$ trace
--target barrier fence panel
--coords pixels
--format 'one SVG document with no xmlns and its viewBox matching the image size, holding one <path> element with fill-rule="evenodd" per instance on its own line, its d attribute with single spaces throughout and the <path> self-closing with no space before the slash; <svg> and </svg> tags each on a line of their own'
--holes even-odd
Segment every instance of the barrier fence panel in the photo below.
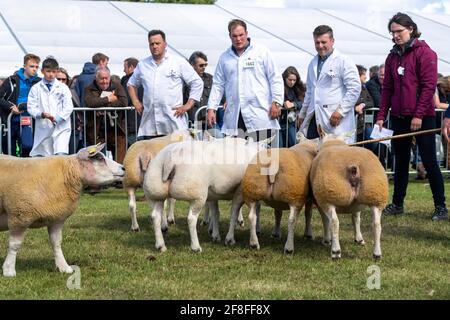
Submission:
<svg viewBox="0 0 450 320">
<path fill-rule="evenodd" d="M 393 154 L 392 146 L 388 146 L 381 143 L 375 143 L 375 144 L 364 145 L 375 152 L 383 165 L 387 174 L 393 174 L 393 170 L 395 166 L 395 160 Z M 438 132 L 435 136 L 437 156 L 437 160 L 442 173 L 450 173 L 448 157 L 448 144 Z M 377 108 L 372 108 L 364 110 L 364 132 L 363 140 L 371 139 L 370 134 L 376 121 L 376 114 L 379 109 Z M 421 163 L 419 154 L 416 146 L 414 144 L 411 151 L 411 168 L 409 172 L 411 174 L 416 174 L 417 167 L 421 168 Z M 443 120 L 445 110 L 440 109 L 436 109 L 436 128 L 440 127 Z M 391 129 L 390 113 L 388 113 L 387 119 L 384 124 L 384 127 Z"/>
<path fill-rule="evenodd" d="M 129 146 L 137 140 L 138 122 L 138 116 L 134 107 L 126 107 L 124 108 L 75 108 L 71 117 L 72 133 L 69 148 L 69 153 L 75 153 L 81 148 L 90 144 L 96 144 L 103 141 L 106 145 L 105 154 L 121 162 Z M 375 153 L 384 167 L 387 174 L 392 174 L 395 163 L 392 147 L 381 143 L 376 143 L 371 145 L 364 145 Z M 442 173 L 450 173 L 449 164 L 449 145 L 439 134 L 435 134 L 437 158 Z M 377 108 L 364 109 L 364 117 L 363 140 L 368 140 L 376 119 Z M 203 140 L 203 129 L 207 126 L 199 119 L 200 113 L 208 107 L 203 106 L 196 111 L 194 123 L 189 123 L 187 112 L 185 116 L 188 126 L 196 130 L 195 134 L 197 139 Z M 15 153 L 17 149 L 12 146 L 11 137 L 12 132 L 11 127 L 12 114 L 9 114 L 6 125 L 0 122 L 2 136 L 7 135 L 8 154 Z M 411 153 L 411 167 L 410 174 L 415 174 L 420 162 L 417 149 L 413 147 Z M 437 128 L 442 123 L 445 110 L 436 109 Z M 208 131 L 216 138 L 222 137 L 219 126 Z M 135 131 L 130 133 L 128 124 L 130 115 L 134 124 Z M 289 118 L 287 116 L 286 121 L 286 143 L 288 140 Z M 282 131 L 277 131 L 276 142 L 272 144 L 273 147 L 278 145 L 279 137 Z M 389 113 L 384 126 L 390 129 L 390 118 Z M 2 153 L 2 147 L 3 139 L 0 139 L 0 153 Z M 295 120 L 295 133 L 298 129 Z"/>
</svg>

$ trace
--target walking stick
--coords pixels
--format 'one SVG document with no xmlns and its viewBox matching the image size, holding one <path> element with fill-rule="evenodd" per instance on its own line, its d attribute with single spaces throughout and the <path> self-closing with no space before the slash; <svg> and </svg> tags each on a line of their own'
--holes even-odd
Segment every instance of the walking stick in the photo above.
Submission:
<svg viewBox="0 0 450 320">
<path fill-rule="evenodd" d="M 427 134 L 439 132 L 442 130 L 439 128 L 435 128 L 437 129 L 432 129 L 414 132 L 403 134 L 402 134 L 375 139 L 362 141 L 350 144 L 348 145 L 351 146 L 355 146 L 367 144 L 382 141 L 395 139 L 399 139 L 412 136 Z"/>
</svg>

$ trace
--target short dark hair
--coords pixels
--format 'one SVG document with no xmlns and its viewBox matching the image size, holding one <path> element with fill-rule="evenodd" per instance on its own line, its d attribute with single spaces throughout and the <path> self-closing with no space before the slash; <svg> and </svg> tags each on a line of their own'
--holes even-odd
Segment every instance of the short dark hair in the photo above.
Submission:
<svg viewBox="0 0 450 320">
<path fill-rule="evenodd" d="M 207 57 L 203 52 L 199 51 L 194 51 L 189 58 L 189 62 L 192 66 L 193 65 L 195 64 L 197 59 L 200 58 L 206 61 L 207 61 Z"/>
<path fill-rule="evenodd" d="M 33 60 L 37 62 L 38 64 L 40 61 L 40 57 L 34 54 L 29 53 L 24 56 L 24 65 L 26 65 L 29 60 Z"/>
<path fill-rule="evenodd" d="M 232 19 L 228 24 L 228 30 L 230 34 L 231 32 L 231 30 L 238 26 L 242 26 L 243 27 L 245 31 L 247 31 L 247 27 L 246 23 L 242 20 L 238 19 Z"/>
<path fill-rule="evenodd" d="M 97 65 L 102 61 L 106 60 L 109 61 L 109 57 L 102 53 L 97 53 L 92 56 L 92 63 L 96 65 Z"/>
<path fill-rule="evenodd" d="M 366 73 L 367 71 L 367 70 L 364 66 L 360 65 L 357 64 L 356 66 L 358 70 L 359 75 L 361 76 L 361 75 Z"/>
<path fill-rule="evenodd" d="M 139 62 L 139 60 L 133 57 L 131 57 L 124 60 L 125 64 L 126 62 L 127 67 L 133 66 L 135 69 L 136 67 Z"/>
<path fill-rule="evenodd" d="M 370 67 L 369 70 L 370 74 L 377 74 L 379 70 L 379 66 L 377 65 Z"/>
<path fill-rule="evenodd" d="M 396 23 L 406 28 L 412 28 L 413 30 L 412 35 L 411 33 L 411 38 L 420 38 L 421 34 L 421 33 L 418 29 L 417 24 L 412 20 L 410 16 L 404 13 L 399 12 L 396 14 L 389 20 L 388 27 L 389 32 L 391 32 L 390 27 L 392 23 Z M 392 40 L 394 42 L 395 42 L 393 38 Z"/>
<path fill-rule="evenodd" d="M 161 30 L 159 30 L 153 29 L 155 30 L 150 30 L 148 33 L 148 38 L 149 38 L 156 35 L 161 35 L 161 37 L 162 37 L 164 41 L 166 41 L 166 37 L 165 33 Z"/>
<path fill-rule="evenodd" d="M 314 37 L 318 37 L 328 33 L 331 39 L 333 39 L 333 32 L 332 28 L 327 25 L 319 25 L 314 29 L 313 34 Z"/>
<path fill-rule="evenodd" d="M 56 59 L 52 57 L 48 57 L 43 61 L 42 65 L 42 69 L 58 70 L 59 69 L 59 65 Z"/>
</svg>

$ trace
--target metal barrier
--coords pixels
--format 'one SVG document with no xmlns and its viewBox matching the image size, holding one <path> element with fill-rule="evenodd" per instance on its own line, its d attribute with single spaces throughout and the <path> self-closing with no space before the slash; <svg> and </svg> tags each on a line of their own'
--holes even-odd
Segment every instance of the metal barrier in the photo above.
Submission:
<svg viewBox="0 0 450 320">
<path fill-rule="evenodd" d="M 109 144 L 114 146 L 114 150 L 107 150 L 113 154 L 115 159 L 118 159 L 119 153 L 119 143 L 121 140 L 125 145 L 124 150 L 128 150 L 130 133 L 128 126 L 129 116 L 127 111 L 134 111 L 133 121 L 136 129 L 135 136 L 130 143 L 136 141 L 138 128 L 137 126 L 138 120 L 137 112 L 134 107 L 126 107 L 122 108 L 75 108 L 71 118 L 73 139 L 71 139 L 71 144 L 70 149 L 73 153 L 77 152 L 79 148 L 87 145 L 87 116 L 93 118 L 93 132 L 90 134 L 94 139 L 89 143 L 97 143 L 100 137 L 97 131 L 97 123 L 101 120 L 103 127 L 103 139 L 106 144 L 113 138 L 114 142 Z M 375 151 L 384 167 L 387 174 L 393 174 L 393 170 L 395 163 L 391 148 L 378 144 Z M 440 163 L 441 173 L 450 173 L 448 157 L 448 147 L 445 140 L 440 139 L 440 135 L 436 135 L 437 153 L 438 161 L 442 162 Z M 11 148 L 11 120 L 13 115 L 11 113 L 7 119 L 7 124 L 2 124 L 0 118 L 0 128 L 2 128 L 2 134 L 7 136 L 8 154 L 16 151 Z M 202 121 L 199 120 L 200 113 L 208 107 L 203 106 L 196 111 L 193 126 L 196 131 L 196 138 L 200 140 L 203 138 L 203 130 Z M 366 129 L 374 126 L 375 120 L 374 114 L 380 109 L 374 108 L 364 110 L 364 133 L 366 133 Z M 443 121 L 444 110 L 436 109 L 437 116 Z M 119 131 L 118 120 L 123 123 L 123 133 Z M 125 116 L 119 117 L 116 112 L 123 112 Z M 113 128 L 114 132 L 108 134 L 108 121 L 110 130 Z M 185 113 L 186 121 L 189 127 L 189 122 L 187 113 Z M 100 113 L 98 117 L 94 117 L 92 113 Z M 2 151 L 2 142 L 0 139 L 0 154 Z M 410 170 L 409 174 L 415 174 L 417 171 Z M 364 140 L 370 139 L 370 137 L 363 136 Z M 113 116 L 108 116 L 109 112 L 113 112 Z M 385 123 L 389 123 L 389 113 L 387 119 Z M 416 156 L 415 163 L 417 167 L 418 160 Z M 288 128 L 289 123 L 287 118 L 286 128 Z M 119 141 L 118 137 L 125 135 Z M 286 129 L 286 139 L 288 134 Z M 277 142 L 279 132 L 277 135 Z"/>
<path fill-rule="evenodd" d="M 203 140 L 203 122 L 199 120 L 199 116 L 201 112 L 207 108 L 207 106 L 206 105 L 197 109 L 195 113 L 194 118 L 193 128 L 195 131 L 195 136 L 197 140 Z M 216 138 L 221 138 L 225 135 L 220 134 L 220 128 L 216 127 L 217 128 L 208 128 L 209 133 L 212 129 L 212 131 L 211 135 Z M 270 143 L 271 147 L 278 147 L 280 130 L 273 130 L 271 131 L 276 131 L 274 142 Z M 223 106 L 219 106 L 218 109 L 224 108 L 223 107 Z"/>
<path fill-rule="evenodd" d="M 387 174 L 392 175 L 395 164 L 395 160 L 393 155 L 392 148 L 378 143 L 375 152 L 383 165 Z M 448 162 L 448 148 L 447 144 L 438 133 L 435 137 L 438 162 L 442 162 L 439 165 L 442 173 L 450 173 Z M 376 121 L 374 114 L 380 109 L 376 108 L 372 108 L 364 110 L 364 124 L 363 133 L 367 132 L 367 128 L 375 126 L 374 125 Z M 414 156 L 414 152 L 418 154 L 417 148 L 412 148 L 411 155 L 412 160 L 411 163 L 417 168 L 418 162 L 418 156 Z M 436 120 L 439 116 L 442 124 L 445 110 L 440 109 L 436 109 Z M 388 112 L 387 120 L 385 121 L 385 125 L 390 123 L 390 115 Z M 416 170 L 410 170 L 408 174 L 417 174 Z M 363 141 L 371 138 L 363 135 Z"/>
</svg>

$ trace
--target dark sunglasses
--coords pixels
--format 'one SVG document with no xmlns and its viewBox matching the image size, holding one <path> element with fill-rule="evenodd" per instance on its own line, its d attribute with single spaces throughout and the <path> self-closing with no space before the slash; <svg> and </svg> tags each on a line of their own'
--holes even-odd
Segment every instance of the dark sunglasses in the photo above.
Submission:
<svg viewBox="0 0 450 320">
<path fill-rule="evenodd" d="M 62 81 L 67 81 L 67 78 L 57 78 L 57 80 Z"/>
<path fill-rule="evenodd" d="M 209 65 L 206 63 L 204 64 L 199 64 L 199 67 L 204 68 L 202 67 L 206 67 Z"/>
</svg>

